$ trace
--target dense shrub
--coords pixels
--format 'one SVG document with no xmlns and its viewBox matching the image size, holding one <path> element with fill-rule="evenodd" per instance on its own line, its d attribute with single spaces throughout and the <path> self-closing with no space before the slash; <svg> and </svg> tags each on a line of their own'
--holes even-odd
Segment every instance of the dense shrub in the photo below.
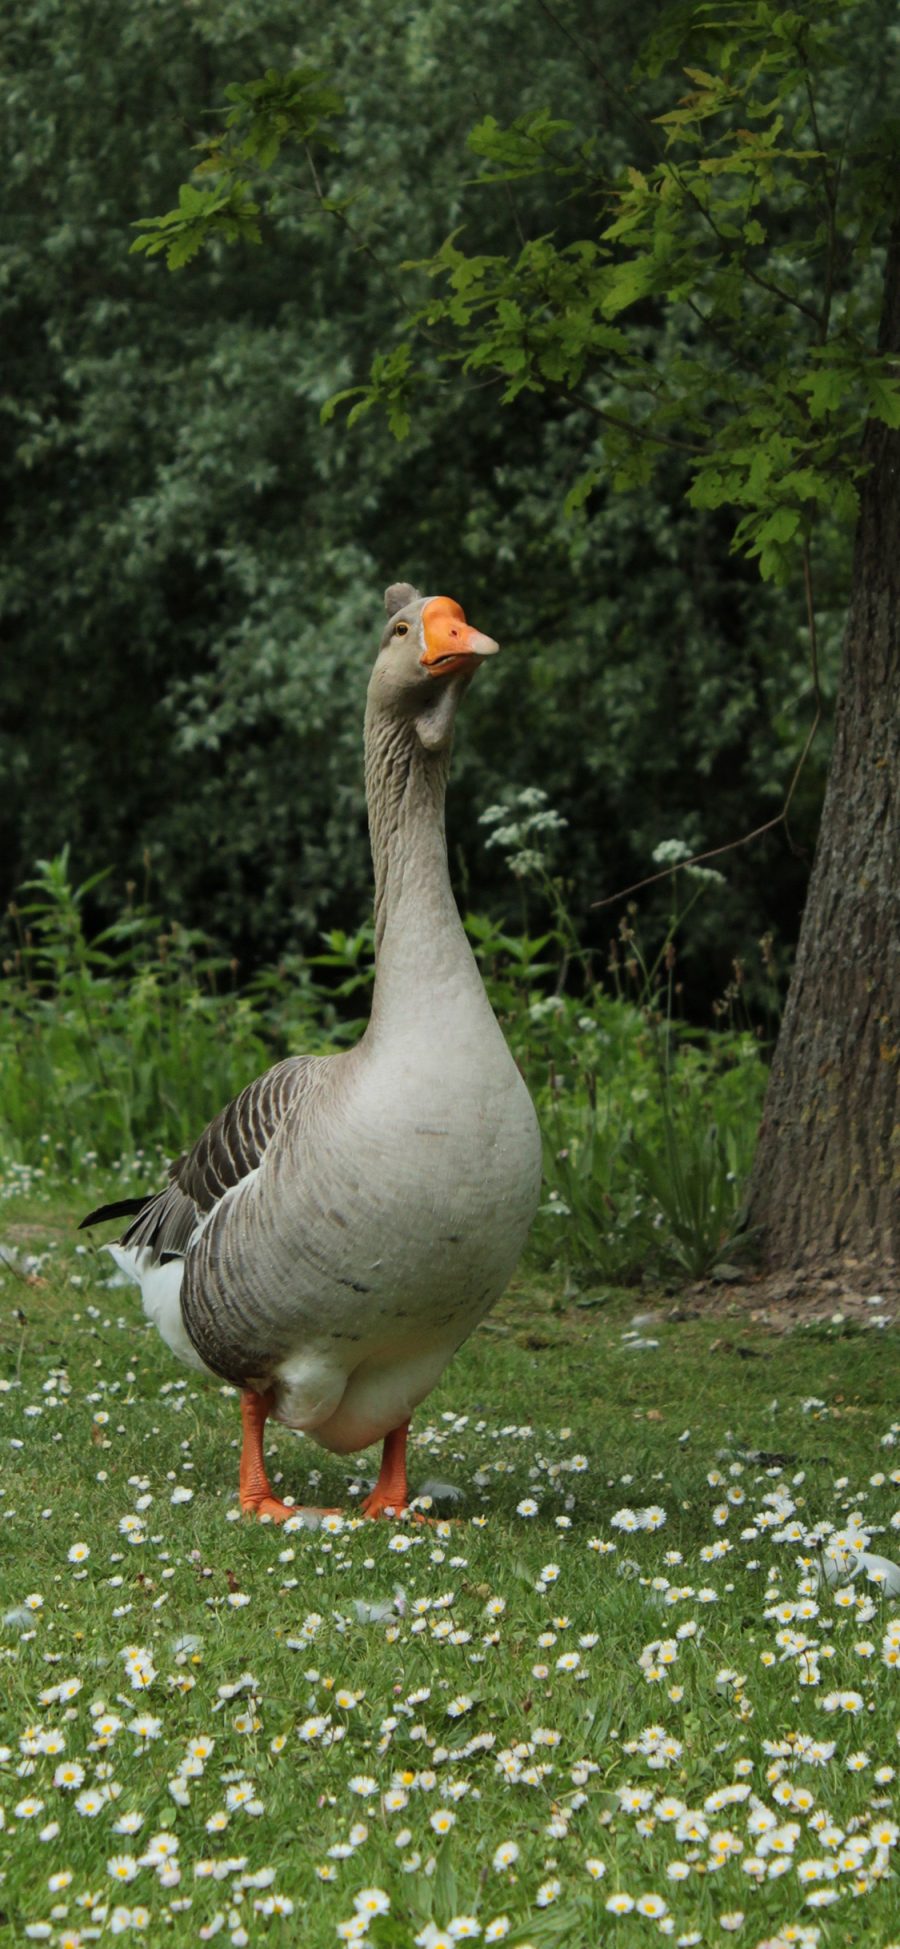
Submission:
<svg viewBox="0 0 900 1949">
<path fill-rule="evenodd" d="M 494 808 L 486 816 L 518 876 L 524 901 L 543 904 L 544 930 L 512 932 L 483 917 L 469 916 L 467 926 L 491 999 L 534 1096 L 544 1136 L 545 1193 L 530 1250 L 540 1264 L 561 1269 L 570 1287 L 655 1275 L 701 1274 L 727 1253 L 751 1157 L 765 1074 L 759 1039 L 742 1018 L 741 964 L 709 1033 L 681 1019 L 676 940 L 686 917 L 717 877 L 686 868 L 687 898 L 654 959 L 644 956 L 633 911 L 624 918 L 602 977 L 580 944 L 547 858 L 559 823 L 539 791 L 524 792 L 513 809 Z M 196 932 L 161 922 L 146 904 L 131 903 L 105 930 L 89 939 L 82 918 L 93 884 L 72 885 L 66 852 L 40 866 L 12 911 L 14 939 L 4 965 L 0 1022 L 0 1156 L 7 1171 L 18 1165 L 79 1177 L 118 1171 L 152 1186 L 164 1155 L 177 1155 L 252 1076 L 285 1053 L 333 1051 L 358 1036 L 367 1017 L 372 930 L 327 935 L 320 954 L 271 967 L 241 991 L 232 970 Z"/>
</svg>

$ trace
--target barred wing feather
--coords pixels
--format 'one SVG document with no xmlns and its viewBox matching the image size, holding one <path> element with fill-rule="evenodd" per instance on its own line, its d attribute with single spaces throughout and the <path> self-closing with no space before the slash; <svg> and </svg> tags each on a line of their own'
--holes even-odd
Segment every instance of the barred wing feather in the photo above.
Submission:
<svg viewBox="0 0 900 1949">
<path fill-rule="evenodd" d="M 210 1122 L 195 1145 L 172 1165 L 168 1187 L 147 1202 L 120 1239 L 123 1247 L 150 1250 L 152 1262 L 159 1262 L 166 1256 L 185 1253 L 200 1221 L 212 1212 L 224 1195 L 257 1168 L 286 1114 L 303 1095 L 323 1058 L 295 1057 L 282 1060 L 249 1085 Z"/>
</svg>

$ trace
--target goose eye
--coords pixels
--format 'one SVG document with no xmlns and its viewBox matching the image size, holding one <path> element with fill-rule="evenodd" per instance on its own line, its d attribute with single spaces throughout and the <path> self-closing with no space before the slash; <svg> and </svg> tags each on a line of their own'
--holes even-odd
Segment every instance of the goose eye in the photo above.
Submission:
<svg viewBox="0 0 900 1949">
<path fill-rule="evenodd" d="M 409 623 L 405 621 L 400 621 L 395 628 L 394 636 L 404 636 L 408 634 L 410 627 Z"/>
</svg>

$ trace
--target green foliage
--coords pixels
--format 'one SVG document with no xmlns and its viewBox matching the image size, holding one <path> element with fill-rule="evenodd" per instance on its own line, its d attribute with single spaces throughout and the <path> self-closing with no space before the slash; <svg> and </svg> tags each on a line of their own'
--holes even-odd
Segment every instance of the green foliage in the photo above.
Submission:
<svg viewBox="0 0 900 1949">
<path fill-rule="evenodd" d="M 310 157 L 314 148 L 330 150 L 336 147 L 328 125 L 343 111 L 342 99 L 315 68 L 301 67 L 282 73 L 272 68 L 260 79 L 243 84 L 231 83 L 223 91 L 230 106 L 224 117 L 224 131 L 199 145 L 205 153 L 196 173 L 214 179 L 215 187 L 209 190 L 182 183 L 177 208 L 160 217 L 141 219 L 138 226 L 143 232 L 131 245 L 132 252 L 153 256 L 165 250 L 168 269 L 179 269 L 206 247 L 217 243 L 260 242 L 259 203 L 252 200 L 245 174 L 251 166 L 264 173 L 276 162 L 284 145 L 295 144 Z"/>
<path fill-rule="evenodd" d="M 388 353 L 378 353 L 372 360 L 372 385 L 346 388 L 331 396 L 322 406 L 321 417 L 324 426 L 332 418 L 339 405 L 354 401 L 347 416 L 348 426 L 352 427 L 377 404 L 385 414 L 391 432 L 399 441 L 408 437 L 411 425 L 411 402 L 409 388 L 415 381 L 412 369 L 412 355 L 409 346 L 401 344 Z"/>
<path fill-rule="evenodd" d="M 152 880 L 162 917 L 201 930 L 247 976 L 270 962 L 315 952 L 322 930 L 354 928 L 370 902 L 360 743 L 367 660 L 380 632 L 380 590 L 399 575 L 455 595 L 504 650 L 470 695 L 458 732 L 449 821 L 452 867 L 470 905 L 520 924 L 508 877 L 471 815 L 512 783 L 539 778 L 568 822 L 564 867 L 580 929 L 602 946 L 608 917 L 590 904 L 641 878 L 661 837 L 712 846 L 776 812 L 810 719 L 803 595 L 799 581 L 760 588 L 754 568 L 730 554 L 731 508 L 686 503 L 693 457 L 679 447 L 639 442 L 647 484 L 613 496 L 608 446 L 639 402 L 603 376 L 638 327 L 656 383 L 697 338 L 695 314 L 647 302 L 612 319 L 585 313 L 579 293 L 601 258 L 599 186 L 657 158 L 648 123 L 638 137 L 630 72 L 659 9 L 620 1 L 604 12 L 603 81 L 549 13 L 504 1 L 475 15 L 458 0 L 409 9 L 386 36 L 380 0 L 306 7 L 299 54 L 295 6 L 235 0 L 215 11 L 107 0 L 59 9 L 24 0 L 6 37 L 14 78 L 2 131 L 0 313 L 7 367 L 0 452 L 0 854 L 5 902 L 32 866 L 70 843 L 73 878 L 88 880 L 113 859 L 120 867 L 87 895 L 89 932 L 119 915 L 126 880 Z M 792 850 L 777 836 L 730 858 L 727 887 L 696 913 L 685 955 L 690 1012 L 702 1015 L 727 978 L 730 943 L 775 931 L 784 956 L 796 930 L 827 760 L 827 734 L 818 742 L 792 811 Z M 206 171 L 219 146 L 259 208 L 266 249 L 215 241 L 174 278 L 164 255 L 130 254 L 136 216 L 174 209 L 186 161 L 199 160 L 191 191 L 216 198 L 231 180 Z M 440 355 L 460 348 L 454 325 L 423 327 L 408 344 L 401 320 L 439 297 L 467 304 L 467 290 L 401 265 L 437 259 L 449 231 L 465 268 L 524 260 L 530 285 L 472 316 L 511 371 L 483 363 L 464 376 Z M 300 66 L 340 93 L 310 130 L 311 162 L 289 131 L 272 165 L 236 154 L 262 107 L 278 118 L 281 81 Z M 849 572 L 849 539 L 836 514 L 821 519 L 813 558 L 823 691 L 833 695 Z M 863 120 L 874 129 L 883 80 L 877 7 L 846 52 L 846 96 L 875 93 Z M 535 331 L 546 363 L 559 350 L 556 314 L 570 318 L 572 373 L 584 338 L 585 377 L 520 385 Z M 374 358 L 380 394 L 407 440 L 398 446 L 374 412 L 321 424 L 322 403 L 343 390 L 362 400 Z M 547 102 L 599 149 L 603 172 L 590 178 L 582 136 L 548 129 Z M 834 379 L 826 356 L 803 362 L 812 410 Z M 861 318 L 877 303 L 877 253 L 856 279 Z M 473 121 L 486 150 L 516 125 L 500 162 L 464 146 Z M 789 249 L 804 207 L 784 214 L 778 242 Z M 520 174 L 498 187 L 471 178 L 505 168 Z M 671 105 L 659 80 L 650 111 Z"/>
<path fill-rule="evenodd" d="M 571 123 L 553 118 L 546 108 L 522 117 L 507 127 L 501 126 L 493 115 L 488 115 L 468 133 L 468 146 L 472 152 L 495 165 L 494 173 L 482 172 L 478 180 L 482 182 L 510 182 L 542 175 L 545 171 L 547 153 L 553 154 L 558 173 L 577 174 L 580 158 L 566 161 L 560 154 L 560 142 L 567 143 L 572 131 Z"/>
<path fill-rule="evenodd" d="M 717 893 L 721 876 L 708 869 L 686 867 L 674 877 L 664 945 L 654 957 L 644 955 L 632 907 L 620 924 L 603 978 L 583 949 L 566 903 L 566 885 L 550 869 L 561 840 L 557 822 L 543 792 L 531 787 L 508 809 L 491 808 L 484 816 L 518 880 L 531 888 L 552 921 L 542 934 L 511 936 L 479 919 L 467 923 L 494 1005 L 537 1102 L 543 1130 L 545 1196 L 531 1247 L 542 1264 L 563 1268 L 571 1286 L 582 1286 L 593 1277 L 624 1283 L 642 1277 L 703 1276 L 732 1252 L 759 1122 L 766 1073 L 745 1008 L 745 971 L 741 963 L 717 1012 L 718 1028 L 709 1036 L 680 1018 L 681 988 L 676 973 L 681 942 L 700 902 Z"/>
<path fill-rule="evenodd" d="M 414 318 L 407 348 L 418 342 L 421 367 L 437 357 L 470 373 L 492 373 L 507 405 L 524 392 L 560 392 L 585 404 L 599 424 L 593 464 L 569 489 L 567 511 L 577 513 L 603 479 L 627 489 L 655 480 L 668 448 L 685 455 L 688 497 L 694 508 L 729 508 L 736 516 L 732 546 L 758 562 L 763 579 L 784 582 L 819 521 L 852 522 L 856 514 L 860 432 L 867 415 L 900 425 L 900 379 L 895 360 L 877 351 L 878 265 L 893 207 L 887 174 L 896 151 L 896 121 L 876 84 L 873 116 L 849 134 L 847 72 L 863 9 L 844 0 L 810 0 L 801 12 L 737 0 L 723 14 L 706 6 L 673 8 L 644 56 L 633 141 L 642 161 L 611 172 L 601 142 L 545 111 L 502 127 L 486 116 L 469 140 L 486 164 L 481 181 L 505 185 L 542 175 L 556 204 L 557 226 L 507 254 L 487 256 L 460 248 L 458 231 L 417 267 L 439 287 Z M 566 242 L 560 235 L 566 205 L 579 188 L 598 212 L 591 234 Z M 397 394 L 374 365 L 364 405 L 385 404 L 398 427 Z M 670 103 L 687 78 L 690 87 L 661 112 L 652 113 L 653 83 Z M 402 370 L 411 396 L 422 375 L 409 360 Z"/>
<path fill-rule="evenodd" d="M 432 257 L 404 266 L 437 281 L 440 291 L 414 315 L 405 342 L 374 357 L 368 385 L 340 389 L 325 405 L 324 418 L 352 398 L 350 425 L 379 404 L 396 438 L 408 437 L 415 393 L 424 376 L 412 358 L 418 338 L 428 352 L 444 333 L 443 359 L 502 381 L 501 402 L 510 405 L 522 393 L 557 389 L 574 396 L 587 384 L 589 405 L 603 426 L 603 466 L 616 488 L 644 485 L 655 476 L 655 450 L 672 446 L 689 456 L 689 498 L 694 506 L 738 511 L 732 546 L 758 561 L 763 580 L 787 581 L 797 547 L 807 548 L 817 518 L 854 519 L 860 470 L 859 436 L 866 414 L 900 425 L 900 373 L 872 344 L 876 309 L 858 291 L 892 210 L 880 179 L 897 142 L 892 122 L 865 132 L 864 166 L 846 156 L 844 54 L 861 8 L 848 0 L 809 0 L 801 14 L 751 0 L 734 0 L 723 19 L 706 5 L 674 7 L 643 55 L 643 80 L 690 88 L 660 114 L 642 106 L 641 148 L 653 137 L 656 153 L 645 168 L 630 162 L 616 177 L 603 168 L 597 137 L 579 139 L 575 124 L 543 108 L 504 127 L 487 114 L 468 138 L 489 186 L 548 179 L 558 204 L 581 188 L 601 211 L 592 235 L 561 244 L 555 231 L 524 240 L 517 254 L 474 255 L 459 248 L 455 231 Z M 283 105 L 293 77 L 270 69 L 255 98 L 245 88 L 239 104 L 248 130 L 234 155 L 274 162 L 290 118 Z M 193 207 L 154 221 L 186 237 L 169 251 L 170 268 L 194 252 L 208 221 L 211 236 L 222 212 Z M 682 330 L 663 361 L 644 321 L 649 301 L 674 318 L 694 317 L 698 331 Z M 593 468 L 568 491 L 568 512 L 581 507 L 601 476 Z M 630 330 L 611 323 L 630 314 Z M 687 63 L 696 48 L 704 67 Z"/>
<path fill-rule="evenodd" d="M 535 1098 L 544 1134 L 546 1195 L 531 1248 L 539 1264 L 561 1268 L 572 1288 L 598 1277 L 619 1281 L 707 1273 L 730 1242 L 751 1157 L 765 1074 L 756 1038 L 728 1022 L 706 1037 L 675 1019 L 674 948 L 651 966 L 644 964 L 630 923 L 622 926 L 623 955 L 605 984 L 594 975 L 549 864 L 560 824 L 540 791 L 532 790 L 491 826 L 518 877 L 550 911 L 550 924 L 537 934 L 510 931 L 476 915 L 466 925 L 496 1010 Z M 2 983 L 0 1156 L 10 1163 L 71 1173 L 113 1166 L 153 1183 L 159 1154 L 176 1155 L 193 1142 L 210 1118 L 256 1074 L 286 1053 L 335 1051 L 363 1033 L 372 976 L 373 929 L 328 933 L 318 954 L 263 972 L 243 993 L 234 986 L 234 972 L 197 932 L 162 924 L 147 903 L 134 903 L 92 938 L 83 921 L 91 884 L 73 886 L 67 852 L 38 866 L 13 914 L 17 942 Z M 680 918 L 672 917 L 672 937 L 698 898 L 697 889 Z"/>
<path fill-rule="evenodd" d="M 211 169 L 228 166 L 232 157 L 241 164 L 253 160 L 266 170 L 275 162 L 283 145 L 290 141 L 305 147 L 314 141 L 326 149 L 337 147 L 328 125 L 343 113 L 343 100 L 317 69 L 302 65 L 283 74 L 271 67 L 262 78 L 244 84 L 230 83 L 225 90 L 225 99 L 231 105 L 225 117 L 225 135 L 209 144 L 211 153 L 204 166 Z"/>
<path fill-rule="evenodd" d="M 762 1096 L 749 1095 L 740 1124 L 723 1134 L 714 1122 L 705 1127 L 697 1117 L 691 1092 L 684 1090 L 685 1106 L 679 1117 L 667 1102 L 663 1146 L 658 1150 L 639 1142 L 634 1149 L 635 1162 L 663 1224 L 664 1251 L 673 1265 L 695 1280 L 704 1277 L 733 1252 L 743 1189 L 752 1160 Z M 729 1050 L 732 1062 L 736 1052 Z"/>
<path fill-rule="evenodd" d="M 580 1008 L 557 1012 L 550 1086 L 543 1105 L 546 1192 L 532 1246 L 541 1264 L 564 1269 L 570 1288 L 586 1289 L 594 1278 L 611 1283 L 703 1277 L 736 1254 L 743 1194 L 754 1151 L 765 1081 L 758 1044 L 747 1032 L 722 1029 L 698 1046 L 684 1023 L 668 1021 L 646 1000 L 605 999 L 597 992 L 582 998 Z"/>
<path fill-rule="evenodd" d="M 213 1113 L 300 1034 L 305 1047 L 317 1045 L 317 1016 L 328 1014 L 307 973 L 291 983 L 290 1010 L 281 1009 L 274 1037 L 257 993 L 238 994 L 228 962 L 213 954 L 201 933 L 162 922 L 147 906 L 130 904 L 108 927 L 88 938 L 83 915 L 94 882 L 72 885 L 67 851 L 40 863 L 11 914 L 16 940 L 3 983 L 2 1059 L 4 1083 L 0 1116 L 0 1141 L 8 1157 L 69 1172 L 95 1160 L 104 1169 L 147 1148 L 175 1155 L 194 1140 Z"/>
<path fill-rule="evenodd" d="M 259 205 L 250 199 L 247 182 L 232 179 L 224 188 L 205 191 L 189 185 L 180 187 L 178 208 L 160 217 L 141 220 L 146 233 L 135 240 L 131 251 L 145 253 L 149 258 L 165 250 L 167 267 L 171 270 L 180 268 L 191 260 L 205 244 L 214 240 L 260 242 L 258 222 Z"/>
</svg>

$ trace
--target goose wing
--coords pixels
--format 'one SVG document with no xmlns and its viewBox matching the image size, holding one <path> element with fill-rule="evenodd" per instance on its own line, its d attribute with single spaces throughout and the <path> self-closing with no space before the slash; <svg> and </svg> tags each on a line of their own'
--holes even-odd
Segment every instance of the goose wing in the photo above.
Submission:
<svg viewBox="0 0 900 1949">
<path fill-rule="evenodd" d="M 199 1221 L 210 1213 L 226 1193 L 257 1168 L 290 1107 L 303 1095 L 323 1058 L 295 1057 L 279 1062 L 239 1093 L 208 1125 L 194 1146 L 172 1165 L 167 1187 L 143 1200 L 126 1200 L 97 1209 L 81 1221 L 81 1228 L 115 1216 L 134 1215 L 121 1240 L 121 1246 L 150 1252 L 146 1264 L 159 1263 L 169 1256 L 185 1254 Z"/>
</svg>

